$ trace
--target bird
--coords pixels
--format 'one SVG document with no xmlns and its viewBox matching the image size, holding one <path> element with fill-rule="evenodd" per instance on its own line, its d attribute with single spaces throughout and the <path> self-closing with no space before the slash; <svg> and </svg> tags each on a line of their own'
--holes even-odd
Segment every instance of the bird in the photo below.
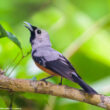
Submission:
<svg viewBox="0 0 110 110">
<path fill-rule="evenodd" d="M 68 59 L 64 57 L 61 53 L 54 49 L 53 49 L 50 41 L 48 32 L 44 31 L 46 30 L 41 29 L 38 27 L 34 26 L 27 22 L 24 22 L 24 26 L 30 31 L 30 41 L 32 49 L 32 57 L 36 65 L 42 70 L 47 73 L 51 75 L 51 76 L 48 77 L 41 80 L 45 80 L 54 76 L 60 76 L 61 78 L 61 80 L 59 84 L 62 85 L 62 78 L 65 78 L 72 81 L 73 82 L 77 83 L 84 91 L 90 94 L 97 94 L 97 93 L 94 89 L 84 82 L 80 76 L 78 74 L 73 66 L 69 61 Z"/>
</svg>

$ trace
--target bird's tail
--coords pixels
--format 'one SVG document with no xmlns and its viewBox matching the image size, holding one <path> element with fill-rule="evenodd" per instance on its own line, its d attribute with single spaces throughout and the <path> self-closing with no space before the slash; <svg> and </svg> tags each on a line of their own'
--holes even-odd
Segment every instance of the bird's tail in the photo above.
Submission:
<svg viewBox="0 0 110 110">
<path fill-rule="evenodd" d="M 81 78 L 74 75 L 72 75 L 73 78 L 75 82 L 79 84 L 87 93 L 92 94 L 97 94 L 97 92 L 83 81 Z"/>
</svg>

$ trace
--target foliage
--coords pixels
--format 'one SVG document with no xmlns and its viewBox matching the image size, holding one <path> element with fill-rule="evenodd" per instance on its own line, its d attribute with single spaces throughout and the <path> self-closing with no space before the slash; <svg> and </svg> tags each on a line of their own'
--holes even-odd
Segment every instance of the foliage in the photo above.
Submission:
<svg viewBox="0 0 110 110">
<path fill-rule="evenodd" d="M 109 83 L 110 73 L 110 31 L 110 0 L 94 0 L 90 1 L 86 0 L 56 0 L 52 1 L 48 0 L 47 1 L 41 0 L 21 0 L 17 1 L 13 0 L 0 0 L 0 25 L 1 23 L 0 30 L 0 45 L 0 68 L 6 71 L 6 75 L 8 75 L 14 66 L 15 66 L 22 56 L 21 52 L 17 46 L 21 47 L 21 46 L 24 54 L 31 50 L 31 47 L 29 41 L 30 34 L 27 29 L 23 25 L 23 21 L 27 21 L 34 25 L 44 29 L 48 31 L 52 44 L 53 48 L 63 53 L 72 44 L 77 40 L 79 48 L 77 50 L 69 59 L 74 66 L 81 77 L 90 85 L 95 88 L 98 92 L 106 95 L 110 95 L 110 87 Z M 62 98 L 45 95 L 28 93 L 15 93 L 14 98 L 13 107 L 20 107 L 25 109 L 34 110 L 61 110 L 59 109 L 68 110 L 101 110 L 103 109 L 79 102 L 74 101 Z M 49 75 L 41 71 L 37 68 L 32 60 L 31 54 L 23 59 L 20 63 L 14 70 L 11 74 L 10 77 L 22 78 L 27 79 L 31 79 L 36 76 L 38 80 Z M 10 99 L 10 93 L 8 92 L 0 91 L 0 107 L 9 107 Z M 79 88 L 79 86 L 65 79 L 64 78 L 63 84 L 73 87 Z M 18 37 L 12 37 L 14 36 L 8 33 L 8 36 L 11 36 L 11 40 L 6 38 L 6 31 L 13 33 Z M 60 79 L 55 77 L 48 80 L 54 83 L 58 83 Z M 82 36 L 84 35 L 83 39 L 86 39 L 84 43 L 80 46 L 81 41 L 79 40 Z M 86 38 L 84 33 L 88 31 L 89 30 L 90 37 L 86 36 Z M 96 27 L 92 28 L 90 27 L 97 23 L 99 23 Z M 11 64 L 11 65 L 7 72 L 7 67 Z M 17 41 L 13 39 L 18 39 Z M 100 19 L 102 22 L 100 23 Z"/>
<path fill-rule="evenodd" d="M 1 35 L 0 33 L 0 38 L 5 37 L 7 37 L 12 41 L 20 48 L 21 48 L 21 44 L 20 43 L 16 37 L 16 35 L 15 37 L 12 33 L 5 31 L 5 30 L 0 24 L 0 31 Z"/>
</svg>

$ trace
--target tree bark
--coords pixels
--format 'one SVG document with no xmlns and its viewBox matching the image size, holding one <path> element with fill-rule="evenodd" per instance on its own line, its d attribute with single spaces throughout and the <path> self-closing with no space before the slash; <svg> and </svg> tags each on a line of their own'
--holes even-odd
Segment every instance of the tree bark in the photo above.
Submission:
<svg viewBox="0 0 110 110">
<path fill-rule="evenodd" d="M 33 80 L 26 80 L 22 79 L 8 78 L 8 77 L 3 75 L 2 73 L 0 76 L 0 89 L 4 89 L 9 91 L 20 92 L 28 92 L 44 94 L 48 94 L 50 95 L 62 97 L 70 99 L 79 101 L 83 102 L 97 106 L 102 107 L 100 108 L 105 108 L 109 110 L 110 110 L 110 98 L 109 96 L 105 96 L 100 94 L 89 94 L 83 91 L 84 90 L 79 90 L 74 88 L 63 85 L 56 85 L 49 82 Z"/>
</svg>

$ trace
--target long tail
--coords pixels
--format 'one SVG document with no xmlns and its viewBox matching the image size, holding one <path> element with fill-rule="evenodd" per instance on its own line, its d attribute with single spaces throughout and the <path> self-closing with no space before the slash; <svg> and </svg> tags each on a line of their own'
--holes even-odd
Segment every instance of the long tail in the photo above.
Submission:
<svg viewBox="0 0 110 110">
<path fill-rule="evenodd" d="M 80 77 L 75 77 L 77 76 L 73 75 L 72 76 L 75 82 L 79 84 L 87 93 L 92 94 L 98 94 L 95 90 L 85 83 Z"/>
</svg>

